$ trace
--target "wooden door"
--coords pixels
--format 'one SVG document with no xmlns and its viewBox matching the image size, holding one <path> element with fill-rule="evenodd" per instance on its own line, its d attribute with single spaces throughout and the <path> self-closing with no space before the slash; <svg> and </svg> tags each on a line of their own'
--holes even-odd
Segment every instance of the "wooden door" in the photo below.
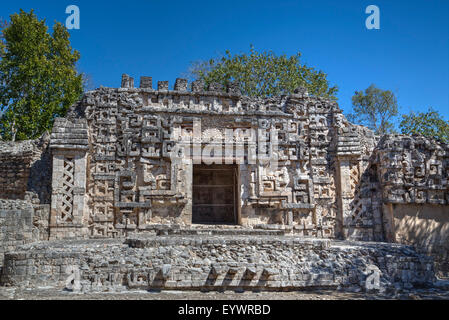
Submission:
<svg viewBox="0 0 449 320">
<path fill-rule="evenodd" d="M 192 222 L 196 224 L 237 224 L 236 198 L 237 186 L 236 187 L 237 175 L 236 166 L 232 165 L 195 165 L 193 172 L 193 197 Z"/>
</svg>

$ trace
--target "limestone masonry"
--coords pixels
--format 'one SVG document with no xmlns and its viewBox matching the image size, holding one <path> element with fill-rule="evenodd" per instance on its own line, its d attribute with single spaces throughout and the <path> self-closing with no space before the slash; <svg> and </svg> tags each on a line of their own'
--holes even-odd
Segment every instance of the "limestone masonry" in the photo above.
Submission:
<svg viewBox="0 0 449 320">
<path fill-rule="evenodd" d="M 172 91 L 167 82 L 158 82 L 158 90 L 152 90 L 152 78 L 142 76 L 139 88 L 134 88 L 134 80 L 124 74 L 121 89 L 102 88 L 89 92 L 71 108 L 66 118 L 56 119 L 52 133 L 37 140 L 14 143 L 0 142 L 0 263 L 3 285 L 18 286 L 53 285 L 63 288 L 69 273 L 78 277 L 84 290 L 107 288 L 180 288 L 185 289 L 256 288 L 269 290 L 311 287 L 364 287 L 364 282 L 375 269 L 383 287 L 430 285 L 439 276 L 449 276 L 449 146 L 421 136 L 387 135 L 380 138 L 367 128 L 349 123 L 335 102 L 309 95 L 300 87 L 290 96 L 259 99 L 242 96 L 232 83 L 227 89 L 213 83 L 206 91 L 202 82 L 193 82 L 189 91 L 187 80 L 177 79 Z"/>
</svg>

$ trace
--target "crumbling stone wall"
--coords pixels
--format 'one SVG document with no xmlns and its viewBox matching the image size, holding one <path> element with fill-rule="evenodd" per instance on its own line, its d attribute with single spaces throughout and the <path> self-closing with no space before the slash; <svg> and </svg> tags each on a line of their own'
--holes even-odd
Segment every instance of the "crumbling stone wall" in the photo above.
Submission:
<svg viewBox="0 0 449 320">
<path fill-rule="evenodd" d="M 48 147 L 50 139 L 49 134 L 44 134 L 40 139 L 17 142 L 16 143 L 0 141 L 0 199 L 19 199 L 24 200 L 28 191 L 34 193 L 41 203 L 49 203 L 50 199 L 51 181 L 51 156 Z"/>
<path fill-rule="evenodd" d="M 33 223 L 34 209 L 28 201 L 20 200 L 0 200 L 0 273 L 3 266 L 4 254 L 7 252 L 15 250 L 19 246 L 27 243 L 34 242 L 39 240 L 39 233 L 34 227 Z"/>
<path fill-rule="evenodd" d="M 47 133 L 39 139 L 13 143 L 0 141 L 0 269 L 3 265 L 3 256 L 5 252 L 12 251 L 19 245 L 40 240 L 48 240 L 49 236 L 48 224 L 51 183 L 51 155 L 48 148 L 50 137 Z"/>
<path fill-rule="evenodd" d="M 33 142 L 29 141 L 17 143 L 8 143 L 0 142 L 0 198 L 7 199 L 24 199 L 27 186 L 34 146 Z"/>
</svg>

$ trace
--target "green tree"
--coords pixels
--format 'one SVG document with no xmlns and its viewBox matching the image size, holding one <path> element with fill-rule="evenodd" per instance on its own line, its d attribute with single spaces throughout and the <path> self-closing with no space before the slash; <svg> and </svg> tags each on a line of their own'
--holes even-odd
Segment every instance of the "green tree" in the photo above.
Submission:
<svg viewBox="0 0 449 320">
<path fill-rule="evenodd" d="M 306 88 L 311 95 L 322 96 L 336 100 L 337 87 L 331 87 L 327 79 L 327 75 L 321 71 L 317 71 L 300 63 L 301 53 L 289 57 L 285 55 L 278 56 L 271 51 L 257 52 L 252 45 L 249 53 L 237 54 L 232 55 L 228 49 L 224 56 L 206 61 L 198 62 L 193 64 L 190 69 L 190 73 L 195 80 L 204 80 L 206 87 L 213 82 L 222 84 L 225 87 L 232 82 L 238 83 L 241 92 L 245 95 L 255 97 L 265 97 L 292 94 L 296 88 L 301 86 Z"/>
<path fill-rule="evenodd" d="M 348 116 L 348 120 L 355 123 L 365 125 L 374 131 L 376 134 L 381 135 L 394 132 L 394 125 L 392 121 L 398 114 L 398 107 L 397 100 L 393 92 L 377 88 L 373 83 L 364 91 L 356 91 L 354 96 L 352 98 L 352 104 L 353 110 Z"/>
<path fill-rule="evenodd" d="M 38 20 L 32 9 L 28 14 L 21 9 L 19 14 L 10 15 L 10 22 L 2 27 L 0 46 L 0 107 L 3 112 L 0 119 L 0 134 L 3 140 L 21 140 L 38 138 L 45 130 L 50 130 L 56 117 L 64 116 L 71 105 L 79 98 L 83 91 L 83 76 L 76 71 L 75 66 L 80 57 L 79 52 L 71 48 L 68 30 L 60 23 L 55 23 L 52 34 L 50 34 L 44 20 Z"/>
<path fill-rule="evenodd" d="M 403 115 L 400 125 L 401 133 L 409 135 L 421 135 L 439 140 L 446 143 L 449 143 L 449 122 L 443 119 L 441 115 L 436 111 L 431 108 L 429 108 L 428 112 L 420 112 L 416 113 L 412 112 L 407 115 Z"/>
</svg>

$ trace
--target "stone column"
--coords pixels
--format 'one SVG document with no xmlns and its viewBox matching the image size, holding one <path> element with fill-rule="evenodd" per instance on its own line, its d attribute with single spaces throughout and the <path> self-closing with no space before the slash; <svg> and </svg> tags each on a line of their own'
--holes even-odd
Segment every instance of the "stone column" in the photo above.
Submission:
<svg viewBox="0 0 449 320">
<path fill-rule="evenodd" d="M 50 239 L 57 239 L 86 237 L 88 235 L 87 224 L 87 219 L 88 215 L 87 208 L 86 183 L 87 169 L 87 147 L 88 143 L 87 132 L 87 121 L 83 119 L 78 119 L 70 121 L 63 119 L 57 119 L 53 131 L 50 144 L 52 150 L 53 160 L 52 193 L 50 219 Z"/>
<path fill-rule="evenodd" d="M 339 224 L 336 233 L 337 237 L 345 239 L 351 236 L 351 218 L 352 214 L 351 207 L 351 203 L 354 199 L 355 189 L 360 181 L 360 170 L 357 171 L 358 176 L 351 177 L 351 166 L 357 164 L 359 170 L 360 168 L 359 162 L 362 154 L 361 149 L 361 144 L 358 132 L 357 127 L 350 124 L 341 118 L 337 117 L 334 124 L 336 128 L 334 137 L 336 144 L 336 174 L 337 178 L 335 182 L 337 190 L 338 210 L 337 220 Z"/>
<path fill-rule="evenodd" d="M 178 186 L 176 188 L 177 192 L 183 194 L 185 202 L 181 215 L 182 217 L 182 222 L 187 225 L 192 225 L 192 204 L 193 198 L 192 194 L 193 190 L 192 191 L 193 179 L 193 163 L 191 159 L 183 159 L 176 164 L 179 166 L 179 171 L 182 175 L 180 180 L 179 178 L 177 182 Z"/>
<path fill-rule="evenodd" d="M 388 242 L 396 242 L 396 238 L 394 222 L 394 211 L 393 204 L 391 203 L 385 203 L 382 205 L 383 211 L 383 223 L 385 240 Z"/>
<path fill-rule="evenodd" d="M 338 208 L 339 206 L 338 218 L 340 230 L 337 230 L 337 235 L 345 239 L 348 237 L 348 231 L 347 227 L 348 223 L 347 219 L 351 217 L 350 203 L 353 198 L 350 182 L 350 163 L 349 159 L 339 159 L 337 167 L 337 179 L 336 184 L 339 196 L 338 199 Z"/>
</svg>

